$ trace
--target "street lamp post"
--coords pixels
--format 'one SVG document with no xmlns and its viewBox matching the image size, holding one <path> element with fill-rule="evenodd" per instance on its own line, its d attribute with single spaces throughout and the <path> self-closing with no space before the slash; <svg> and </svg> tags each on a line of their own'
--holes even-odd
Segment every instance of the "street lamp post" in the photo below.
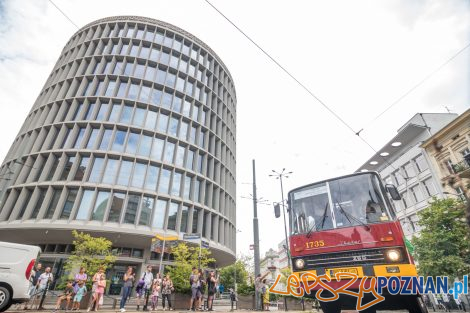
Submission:
<svg viewBox="0 0 470 313">
<path fill-rule="evenodd" d="M 290 174 L 294 173 L 292 171 L 288 172 L 285 172 L 285 168 L 283 168 L 281 172 L 277 172 L 274 170 L 272 170 L 273 174 L 268 175 L 270 176 L 280 180 L 281 192 L 282 203 L 283 211 L 284 226 L 285 234 L 286 250 L 289 246 L 289 244 L 287 230 L 286 213 L 284 196 L 283 187 L 283 178 L 288 178 Z M 286 253 L 288 262 L 288 266 L 290 269 L 291 265 L 291 262 L 289 256 L 288 249 Z"/>
</svg>

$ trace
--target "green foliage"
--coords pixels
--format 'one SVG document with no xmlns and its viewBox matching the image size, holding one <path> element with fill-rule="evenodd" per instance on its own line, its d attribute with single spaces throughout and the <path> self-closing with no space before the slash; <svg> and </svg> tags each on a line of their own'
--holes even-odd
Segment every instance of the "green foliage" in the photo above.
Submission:
<svg viewBox="0 0 470 313">
<path fill-rule="evenodd" d="M 229 288 L 235 288 L 235 275 L 236 277 L 236 281 L 238 286 L 245 285 L 247 284 L 248 274 L 245 265 L 242 260 L 238 260 L 233 264 L 220 269 L 220 283 L 224 285 L 227 292 Z"/>
<path fill-rule="evenodd" d="M 255 293 L 255 289 L 253 284 L 243 284 L 239 286 L 238 285 L 237 292 L 240 295 L 254 295 Z"/>
<path fill-rule="evenodd" d="M 85 267 L 88 276 L 87 289 L 91 288 L 91 278 L 98 270 L 101 265 L 105 270 L 115 262 L 116 258 L 111 252 L 112 242 L 103 237 L 94 237 L 88 234 L 74 230 L 73 229 L 72 234 L 74 237 L 74 251 L 72 251 L 71 255 L 67 260 L 64 266 L 65 271 L 69 274 L 62 278 L 62 284 L 67 280 L 73 280 L 75 275 L 79 271 L 80 267 Z"/>
<path fill-rule="evenodd" d="M 287 279 L 292 273 L 292 272 L 290 268 L 285 268 L 280 270 L 282 276 L 281 277 L 279 281 L 279 283 L 284 284 L 282 285 L 287 285 Z"/>
<path fill-rule="evenodd" d="M 413 237 L 412 242 L 415 248 L 415 256 L 419 264 L 418 269 L 420 275 L 427 276 L 434 276 L 447 275 L 452 278 L 459 277 L 470 272 L 470 233 L 465 224 L 465 209 L 462 202 L 451 199 L 434 199 L 430 206 L 418 213 L 420 219 L 419 224 L 423 228 L 419 237 Z"/>
<path fill-rule="evenodd" d="M 190 291 L 189 278 L 193 267 L 198 267 L 199 250 L 199 246 L 189 246 L 185 243 L 179 243 L 176 247 L 171 250 L 174 257 L 174 261 L 175 265 L 167 267 L 167 272 L 169 273 L 174 285 L 174 287 L 177 292 L 185 293 Z M 203 269 L 207 268 L 210 263 L 215 262 L 215 259 L 210 257 L 211 253 L 209 249 L 201 249 L 201 268 Z"/>
</svg>

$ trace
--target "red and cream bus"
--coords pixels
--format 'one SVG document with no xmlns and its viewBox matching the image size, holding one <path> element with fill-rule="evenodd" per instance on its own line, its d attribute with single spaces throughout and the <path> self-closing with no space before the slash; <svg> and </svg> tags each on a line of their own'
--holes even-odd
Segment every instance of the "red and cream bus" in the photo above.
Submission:
<svg viewBox="0 0 470 313">
<path fill-rule="evenodd" d="M 359 278 L 368 277 L 417 276 L 416 266 L 405 245 L 404 235 L 389 196 L 394 200 L 401 199 L 394 185 L 383 185 L 378 174 L 374 172 L 365 172 L 340 177 L 314 183 L 290 191 L 288 196 L 290 233 L 290 250 L 293 272 L 299 276 L 308 271 L 316 276 L 327 275 L 333 279 L 338 272 L 355 273 Z M 374 312 L 378 310 L 406 309 L 413 313 L 426 313 L 427 309 L 420 295 L 392 295 L 384 289 L 385 300 L 361 312 Z M 355 309 L 357 298 L 343 294 L 335 302 L 320 302 L 323 312 L 328 313 L 338 313 L 343 309 Z M 336 290 L 348 281 L 332 279 L 327 284 Z M 347 288 L 353 291 L 359 289 L 359 281 Z M 312 298 L 321 287 L 317 285 L 309 295 Z M 367 302 L 368 293 L 363 301 Z"/>
</svg>

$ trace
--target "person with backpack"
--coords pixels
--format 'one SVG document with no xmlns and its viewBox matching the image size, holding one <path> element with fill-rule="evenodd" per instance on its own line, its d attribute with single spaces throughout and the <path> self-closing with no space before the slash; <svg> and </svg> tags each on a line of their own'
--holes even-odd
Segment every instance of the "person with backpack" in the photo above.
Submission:
<svg viewBox="0 0 470 313">
<path fill-rule="evenodd" d="M 189 282 L 191 289 L 191 295 L 190 306 L 188 310 L 189 311 L 193 310 L 194 312 L 196 307 L 198 307 L 198 299 L 199 279 L 199 275 L 196 267 L 192 267 L 192 272 L 189 278 Z"/>
<path fill-rule="evenodd" d="M 140 304 L 140 300 L 143 295 L 145 295 L 145 304 L 143 310 L 145 311 L 147 310 L 148 302 L 150 294 L 153 281 L 154 277 L 153 279 L 152 266 L 148 265 L 145 272 L 143 273 L 141 278 L 139 282 L 140 284 L 143 280 L 143 288 L 141 293 L 141 297 L 137 299 L 137 310 L 139 310 Z M 137 292 L 137 287 L 136 290 Z"/>
</svg>

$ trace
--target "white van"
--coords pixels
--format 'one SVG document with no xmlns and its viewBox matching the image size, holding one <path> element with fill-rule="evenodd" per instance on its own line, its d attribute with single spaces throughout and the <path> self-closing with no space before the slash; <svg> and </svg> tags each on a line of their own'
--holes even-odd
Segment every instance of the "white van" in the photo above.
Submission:
<svg viewBox="0 0 470 313">
<path fill-rule="evenodd" d="M 0 312 L 6 311 L 9 308 L 11 304 L 25 302 L 29 300 L 28 292 L 30 285 L 30 276 L 36 261 L 39 256 L 40 248 L 36 246 L 25 245 L 5 242 L 0 242 Z"/>
</svg>

